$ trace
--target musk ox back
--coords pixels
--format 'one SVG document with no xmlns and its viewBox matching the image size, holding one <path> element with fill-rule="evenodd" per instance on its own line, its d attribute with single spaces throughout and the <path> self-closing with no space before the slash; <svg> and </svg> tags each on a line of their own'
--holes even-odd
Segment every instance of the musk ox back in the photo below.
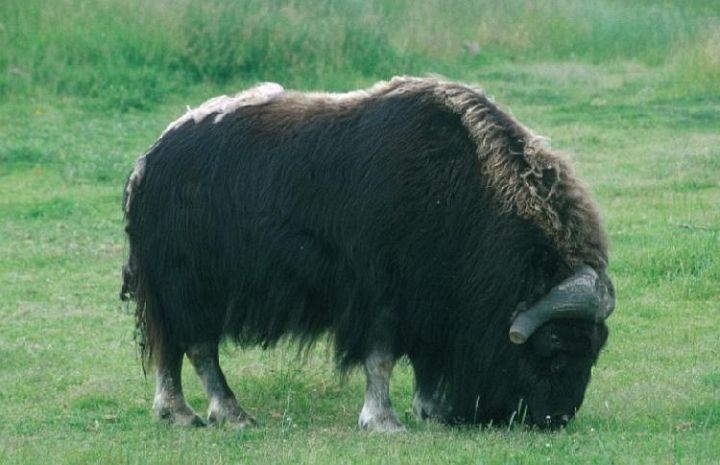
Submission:
<svg viewBox="0 0 720 465">
<path fill-rule="evenodd" d="M 529 423 L 553 427 L 565 425 L 581 405 L 591 370 L 608 335 L 604 320 L 614 308 L 614 291 L 606 273 L 607 248 L 596 207 L 566 161 L 550 150 L 547 143 L 507 115 L 479 91 L 463 85 L 435 80 L 402 77 L 345 95 L 286 92 L 278 84 L 264 84 L 237 95 L 212 99 L 171 124 L 146 154 L 139 159 L 126 185 L 124 209 L 130 246 L 121 295 L 136 301 L 136 317 L 144 356 L 157 367 L 155 415 L 174 424 L 205 424 L 183 399 L 180 377 L 183 355 L 187 354 L 211 399 L 207 421 L 245 426 L 255 422 L 239 405 L 218 363 L 218 344 L 226 338 L 240 344 L 270 346 L 285 337 L 307 345 L 326 332 L 331 333 L 340 369 L 363 365 L 367 384 L 359 425 L 369 430 L 396 431 L 404 429 L 391 407 L 387 384 L 395 361 L 407 355 L 416 375 L 413 409 L 418 416 L 453 423 L 497 423 L 523 417 Z"/>
</svg>

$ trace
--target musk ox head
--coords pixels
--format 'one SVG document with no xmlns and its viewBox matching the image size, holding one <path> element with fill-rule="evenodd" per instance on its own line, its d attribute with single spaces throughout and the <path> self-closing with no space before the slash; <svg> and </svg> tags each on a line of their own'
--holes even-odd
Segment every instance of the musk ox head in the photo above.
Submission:
<svg viewBox="0 0 720 465">
<path fill-rule="evenodd" d="M 581 265 L 566 279 L 549 292 L 528 309 L 518 313 L 513 320 L 509 333 L 510 341 L 524 347 L 518 362 L 518 395 L 526 404 L 530 422 L 535 425 L 553 427 L 564 426 L 573 416 L 582 403 L 586 387 L 590 379 L 590 371 L 607 339 L 608 331 L 603 321 L 614 311 L 615 293 L 612 283 L 603 269 L 599 272 L 586 265 Z"/>
<path fill-rule="evenodd" d="M 608 330 L 604 323 L 596 323 L 589 321 L 553 320 L 538 329 L 520 349 L 517 367 L 517 386 L 514 395 L 509 397 L 510 417 L 514 415 L 516 420 L 544 428 L 556 428 L 565 426 L 573 417 L 582 404 L 587 386 L 590 380 L 591 370 L 608 336 Z"/>
<path fill-rule="evenodd" d="M 488 340 L 469 343 L 467 336 L 462 337 L 464 345 L 471 346 L 466 353 L 473 354 L 459 372 L 438 381 L 428 390 L 428 382 L 418 384 L 413 406 L 416 414 L 423 418 L 431 417 L 448 423 L 504 424 L 515 423 L 553 429 L 565 426 L 575 415 L 582 403 L 591 375 L 591 370 L 608 338 L 608 329 L 604 321 L 614 309 L 615 297 L 613 285 L 604 270 L 598 272 L 586 265 L 580 265 L 565 279 L 529 305 L 521 302 L 510 323 L 510 329 L 495 353 L 488 354 Z"/>
</svg>

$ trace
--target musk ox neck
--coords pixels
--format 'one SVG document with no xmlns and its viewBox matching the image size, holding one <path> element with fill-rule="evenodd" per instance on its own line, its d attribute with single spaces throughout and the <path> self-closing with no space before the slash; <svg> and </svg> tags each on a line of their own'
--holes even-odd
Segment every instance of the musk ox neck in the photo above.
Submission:
<svg viewBox="0 0 720 465">
<path fill-rule="evenodd" d="M 388 82 L 376 84 L 368 93 L 373 94 L 417 93 L 426 95 L 459 116 L 476 148 L 476 155 L 497 203 L 507 212 L 513 212 L 536 225 L 556 248 L 566 263 L 572 267 L 583 262 L 602 269 L 607 265 L 607 243 L 598 211 L 586 187 L 577 177 L 569 162 L 561 155 L 550 150 L 549 139 L 535 134 L 499 108 L 481 91 L 464 85 L 428 78 L 397 77 Z"/>
</svg>

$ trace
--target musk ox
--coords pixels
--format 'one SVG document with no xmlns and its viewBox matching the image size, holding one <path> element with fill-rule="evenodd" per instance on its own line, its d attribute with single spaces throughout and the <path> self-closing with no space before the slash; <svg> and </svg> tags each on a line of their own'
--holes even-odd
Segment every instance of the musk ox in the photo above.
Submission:
<svg viewBox="0 0 720 465">
<path fill-rule="evenodd" d="M 340 94 L 290 92 L 275 84 L 263 84 L 234 96 L 214 98 L 172 123 L 136 165 L 125 186 L 124 211 L 130 253 L 123 271 L 122 299 L 134 299 L 144 362 L 157 367 L 157 385 L 153 408 L 158 418 L 174 424 L 206 424 L 183 399 L 180 370 L 186 353 L 209 396 L 208 422 L 246 426 L 255 420 L 239 405 L 218 364 L 218 344 L 224 340 L 268 347 L 285 338 L 307 345 L 329 332 L 340 370 L 363 365 L 367 383 L 359 427 L 382 432 L 404 429 L 391 406 L 388 387 L 392 369 L 399 357 L 408 357 L 415 374 L 414 414 L 448 423 L 497 423 L 519 421 L 552 428 L 565 425 L 580 407 L 594 365 L 609 333 L 604 321 L 614 309 L 614 290 L 606 272 L 608 261 L 606 239 L 595 204 L 565 159 L 550 150 L 548 143 L 501 110 L 478 89 L 433 78 L 398 77 L 366 90 Z"/>
</svg>

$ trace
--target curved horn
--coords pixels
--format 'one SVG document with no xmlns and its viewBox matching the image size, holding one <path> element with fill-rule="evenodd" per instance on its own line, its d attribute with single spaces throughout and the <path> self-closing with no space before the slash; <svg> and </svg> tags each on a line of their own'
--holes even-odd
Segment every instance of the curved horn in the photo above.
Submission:
<svg viewBox="0 0 720 465">
<path fill-rule="evenodd" d="M 610 280 L 605 272 L 601 270 L 600 275 L 590 266 L 583 264 L 577 268 L 571 276 L 552 289 L 533 306 L 527 310 L 520 313 L 514 318 L 508 335 L 513 344 L 524 344 L 534 331 L 549 320 L 559 318 L 588 320 L 598 322 L 605 320 L 613 311 L 615 302 L 614 289 Z"/>
</svg>

